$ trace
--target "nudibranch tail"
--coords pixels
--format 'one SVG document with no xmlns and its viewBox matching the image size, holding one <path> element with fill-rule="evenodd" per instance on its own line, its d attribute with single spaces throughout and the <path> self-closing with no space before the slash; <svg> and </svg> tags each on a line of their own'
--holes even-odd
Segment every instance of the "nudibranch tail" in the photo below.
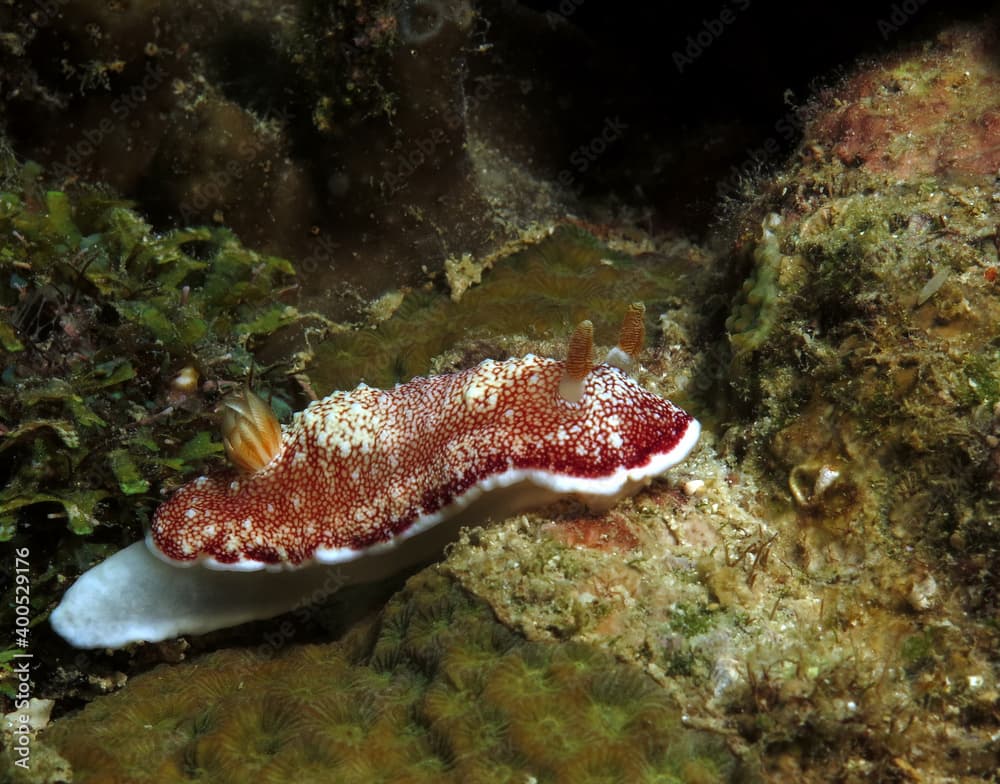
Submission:
<svg viewBox="0 0 1000 784">
<path fill-rule="evenodd" d="M 226 452 L 231 462 L 244 471 L 251 473 L 258 471 L 271 462 L 281 451 L 281 426 L 269 405 L 260 397 L 247 388 L 239 393 L 226 399 L 223 403 L 221 428 Z"/>
<path fill-rule="evenodd" d="M 594 329 L 591 321 L 583 320 L 576 328 L 570 338 L 564 372 L 559 388 L 560 395 L 571 402 L 579 402 L 584 389 L 583 382 L 594 366 L 593 333 Z"/>
</svg>

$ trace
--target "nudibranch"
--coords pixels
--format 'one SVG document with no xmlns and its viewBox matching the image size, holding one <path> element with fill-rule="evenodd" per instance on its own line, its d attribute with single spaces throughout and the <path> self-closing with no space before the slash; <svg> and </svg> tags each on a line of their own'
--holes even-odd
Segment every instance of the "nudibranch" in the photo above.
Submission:
<svg viewBox="0 0 1000 784">
<path fill-rule="evenodd" d="M 488 360 L 458 373 L 416 379 L 387 390 L 361 386 L 312 403 L 282 429 L 267 404 L 249 391 L 227 402 L 223 414 L 224 445 L 235 468 L 195 479 L 158 508 L 147 538 L 81 576 L 52 615 L 54 628 L 77 647 L 108 647 L 217 628 L 290 610 L 302 593 L 315 589 L 319 567 L 335 565 L 340 583 L 377 579 L 400 560 L 386 556 L 413 549 L 403 560 L 419 560 L 442 545 L 442 534 L 432 535 L 445 521 L 472 522 L 494 519 L 572 495 L 592 506 L 608 507 L 685 458 L 699 439 L 700 423 L 673 403 L 643 388 L 626 372 L 644 343 L 644 307 L 634 303 L 626 313 L 618 344 L 603 363 L 594 364 L 593 326 L 586 320 L 574 331 L 565 361 L 529 355 L 503 361 Z M 147 617 L 134 625 L 108 616 L 134 616 L 139 612 Z M 136 581 L 142 592 L 181 598 L 137 597 Z M 169 616 L 179 602 L 178 618 Z M 128 574 L 141 571 L 138 582 Z"/>
</svg>

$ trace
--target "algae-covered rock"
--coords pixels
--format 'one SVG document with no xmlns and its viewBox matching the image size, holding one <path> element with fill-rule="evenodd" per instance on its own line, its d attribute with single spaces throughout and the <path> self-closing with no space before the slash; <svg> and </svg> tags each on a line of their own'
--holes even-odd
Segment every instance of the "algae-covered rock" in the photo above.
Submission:
<svg viewBox="0 0 1000 784">
<path fill-rule="evenodd" d="M 293 780 L 303 782 L 433 781 L 484 782 L 535 780 L 541 782 L 708 782 L 733 780 L 738 768 L 721 738 L 683 727 L 680 708 L 645 674 L 586 644 L 529 643 L 497 622 L 486 605 L 430 569 L 411 580 L 378 617 L 361 625 L 340 642 L 283 649 L 223 650 L 180 665 L 165 666 L 131 679 L 126 687 L 57 722 L 40 737 L 40 743 L 59 752 L 73 767 L 74 782 L 233 782 Z"/>
<path fill-rule="evenodd" d="M 869 701 L 899 672 L 901 689 L 874 700 L 911 718 L 912 750 L 893 765 L 906 775 L 915 768 L 930 776 L 982 776 L 996 767 L 995 724 L 983 715 L 997 705 L 998 539 L 995 522 L 1000 503 L 996 453 L 1000 368 L 1000 302 L 996 287 L 996 135 L 988 133 L 998 110 L 996 36 L 983 29 L 955 25 L 927 42 L 862 68 L 811 106 L 799 156 L 776 175 L 742 217 L 744 234 L 751 234 L 752 269 L 727 324 L 732 354 L 734 405 L 742 422 L 729 433 L 729 444 L 750 473 L 773 477 L 771 492 L 785 499 L 789 512 L 774 544 L 782 559 L 812 583 L 825 628 L 854 629 L 864 648 L 882 651 L 867 669 L 863 654 L 840 675 L 873 685 L 864 693 Z M 950 757 L 937 752 L 935 734 L 956 738 Z M 820 656 L 836 650 L 818 641 Z M 855 714 L 870 727 L 876 716 Z"/>
<path fill-rule="evenodd" d="M 753 425 L 742 437 L 752 456 L 781 471 L 807 537 L 834 538 L 860 561 L 881 532 L 898 546 L 918 548 L 922 558 L 957 579 L 968 607 L 987 617 L 995 610 L 996 576 L 987 571 L 972 580 L 964 563 L 992 557 L 999 544 L 991 521 L 1000 505 L 995 453 L 997 406 L 1000 401 L 1000 301 L 996 290 L 997 241 L 993 175 L 982 176 L 996 147 L 972 132 L 1000 109 L 992 85 L 997 81 L 993 39 L 964 27 L 943 32 L 933 46 L 892 57 L 846 81 L 840 92 L 817 105 L 803 145 L 810 153 L 778 175 L 776 185 L 796 194 L 774 200 L 754 243 L 752 272 L 727 324 L 734 353 L 738 402 Z M 927 114 L 946 97 L 952 110 Z M 876 125 L 857 118 L 875 113 L 884 120 Z M 955 159 L 952 144 L 962 139 L 964 154 Z M 851 132 L 843 128 L 849 117 L 861 125 Z M 821 570 L 823 558 L 815 557 L 809 567 Z M 845 138 L 860 151 L 848 156 Z"/>
<path fill-rule="evenodd" d="M 204 225 L 231 228 L 248 247 L 292 259 L 309 285 L 303 293 L 307 306 L 333 316 L 356 315 L 364 301 L 393 286 L 422 284 L 452 257 L 489 257 L 524 233 L 562 218 L 575 198 L 571 190 L 539 176 L 535 166 L 541 154 L 561 169 L 573 150 L 545 117 L 568 114 L 600 129 L 607 109 L 591 98 L 592 82 L 562 77 L 553 84 L 513 54 L 565 44 L 581 63 L 597 54 L 567 29 L 550 27 L 540 14 L 525 14 L 505 3 L 490 4 L 490 12 L 503 26 L 481 19 L 479 8 L 466 0 L 405 1 L 307 0 L 281 4 L 251 0 L 116 3 L 54 0 L 41 7 L 22 3 L 0 3 L 0 126 L 21 154 L 41 163 L 60 190 L 75 182 L 104 182 L 137 204 L 157 228 Z M 506 59 L 490 54 L 497 36 L 511 40 Z M 525 45 L 528 29 L 540 44 Z M 525 76 L 510 74 L 514 60 Z"/>
<path fill-rule="evenodd" d="M 995 182 L 980 168 L 996 151 L 976 133 L 997 111 L 995 39 L 975 29 L 948 29 L 934 42 L 864 67 L 810 105 L 800 154 L 771 177 L 758 180 L 758 195 L 735 216 L 734 248 L 718 262 L 735 271 L 722 340 L 713 343 L 711 322 L 701 321 L 689 332 L 705 342 L 681 345 L 674 358 L 705 348 L 699 361 L 726 367 L 723 385 L 705 385 L 700 374 L 685 389 L 689 409 L 709 423 L 700 447 L 658 487 L 602 517 L 577 511 L 512 520 L 467 534 L 442 566 L 530 639 L 568 639 L 600 644 L 643 667 L 707 726 L 733 726 L 762 758 L 764 775 L 773 780 L 821 781 L 923 776 L 932 779 L 979 780 L 997 767 L 998 639 L 997 435 L 1000 321 L 997 273 Z M 844 134 L 869 157 L 847 160 L 831 135 L 832 116 L 868 115 L 874 110 L 893 118 L 896 135 L 865 134 L 863 122 Z M 646 376 L 671 395 L 673 367 L 656 356 L 646 359 Z M 950 111 L 919 118 L 934 91 L 947 92 Z M 954 169 L 941 165 L 956 137 L 971 145 Z"/>
</svg>

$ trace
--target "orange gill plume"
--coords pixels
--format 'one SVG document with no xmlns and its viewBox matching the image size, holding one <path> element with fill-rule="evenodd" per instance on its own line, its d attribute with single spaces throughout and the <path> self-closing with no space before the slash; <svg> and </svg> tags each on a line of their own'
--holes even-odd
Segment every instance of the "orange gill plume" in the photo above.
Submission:
<svg viewBox="0 0 1000 784">
<path fill-rule="evenodd" d="M 268 403 L 247 388 L 223 400 L 221 426 L 224 446 L 231 462 L 242 470 L 251 473 L 260 470 L 281 452 L 281 426 Z"/>
<path fill-rule="evenodd" d="M 618 347 L 626 354 L 634 359 L 642 349 L 645 341 L 645 326 L 644 322 L 645 310 L 644 304 L 640 302 L 630 304 L 624 317 L 619 336 Z"/>
<path fill-rule="evenodd" d="M 593 333 L 593 325 L 591 321 L 583 320 L 576 328 L 570 338 L 564 372 L 559 388 L 560 395 L 571 402 L 578 402 L 583 395 L 583 381 L 594 366 Z"/>
<path fill-rule="evenodd" d="M 618 345 L 612 348 L 608 353 L 606 360 L 608 364 L 623 370 L 631 368 L 643 347 L 645 339 L 645 305 L 640 302 L 635 302 L 629 305 L 624 317 L 619 335 Z"/>
</svg>

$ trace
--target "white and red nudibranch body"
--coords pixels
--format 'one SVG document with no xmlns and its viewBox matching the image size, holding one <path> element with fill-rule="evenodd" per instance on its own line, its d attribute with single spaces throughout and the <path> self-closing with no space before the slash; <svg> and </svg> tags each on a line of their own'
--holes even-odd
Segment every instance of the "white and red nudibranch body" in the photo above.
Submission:
<svg viewBox="0 0 1000 784">
<path fill-rule="evenodd" d="M 225 473 L 199 478 L 182 488 L 157 510 L 148 543 L 165 558 L 180 563 L 202 561 L 216 568 L 245 569 L 347 561 L 372 548 L 422 531 L 490 490 L 526 483 L 560 494 L 576 494 L 591 499 L 620 497 L 685 457 L 698 439 L 698 422 L 667 400 L 647 391 L 622 371 L 605 363 L 589 368 L 573 401 L 559 393 L 568 363 L 529 355 L 504 361 L 487 360 L 473 368 L 453 374 L 413 380 L 388 391 L 361 386 L 350 392 L 337 392 L 299 412 L 282 434 L 276 456 L 252 474 Z"/>
<path fill-rule="evenodd" d="M 593 365 L 592 324 L 584 321 L 573 334 L 565 362 L 531 355 L 499 362 L 488 360 L 460 373 L 413 380 L 386 391 L 361 386 L 311 404 L 283 430 L 266 403 L 250 392 L 225 402 L 223 441 L 235 469 L 201 477 L 180 489 L 157 510 L 146 542 L 136 542 L 85 572 L 67 591 L 50 616 L 51 625 L 68 643 L 81 648 L 116 648 L 132 643 L 201 633 L 274 616 L 319 600 L 347 584 L 381 579 L 403 567 L 434 556 L 456 534 L 457 525 L 500 517 L 571 494 L 594 506 L 608 506 L 683 459 L 698 441 L 699 425 L 689 414 L 638 384 L 617 366 L 629 366 L 643 343 L 643 307 L 633 303 L 625 318 L 619 341 L 605 364 Z"/>
</svg>

